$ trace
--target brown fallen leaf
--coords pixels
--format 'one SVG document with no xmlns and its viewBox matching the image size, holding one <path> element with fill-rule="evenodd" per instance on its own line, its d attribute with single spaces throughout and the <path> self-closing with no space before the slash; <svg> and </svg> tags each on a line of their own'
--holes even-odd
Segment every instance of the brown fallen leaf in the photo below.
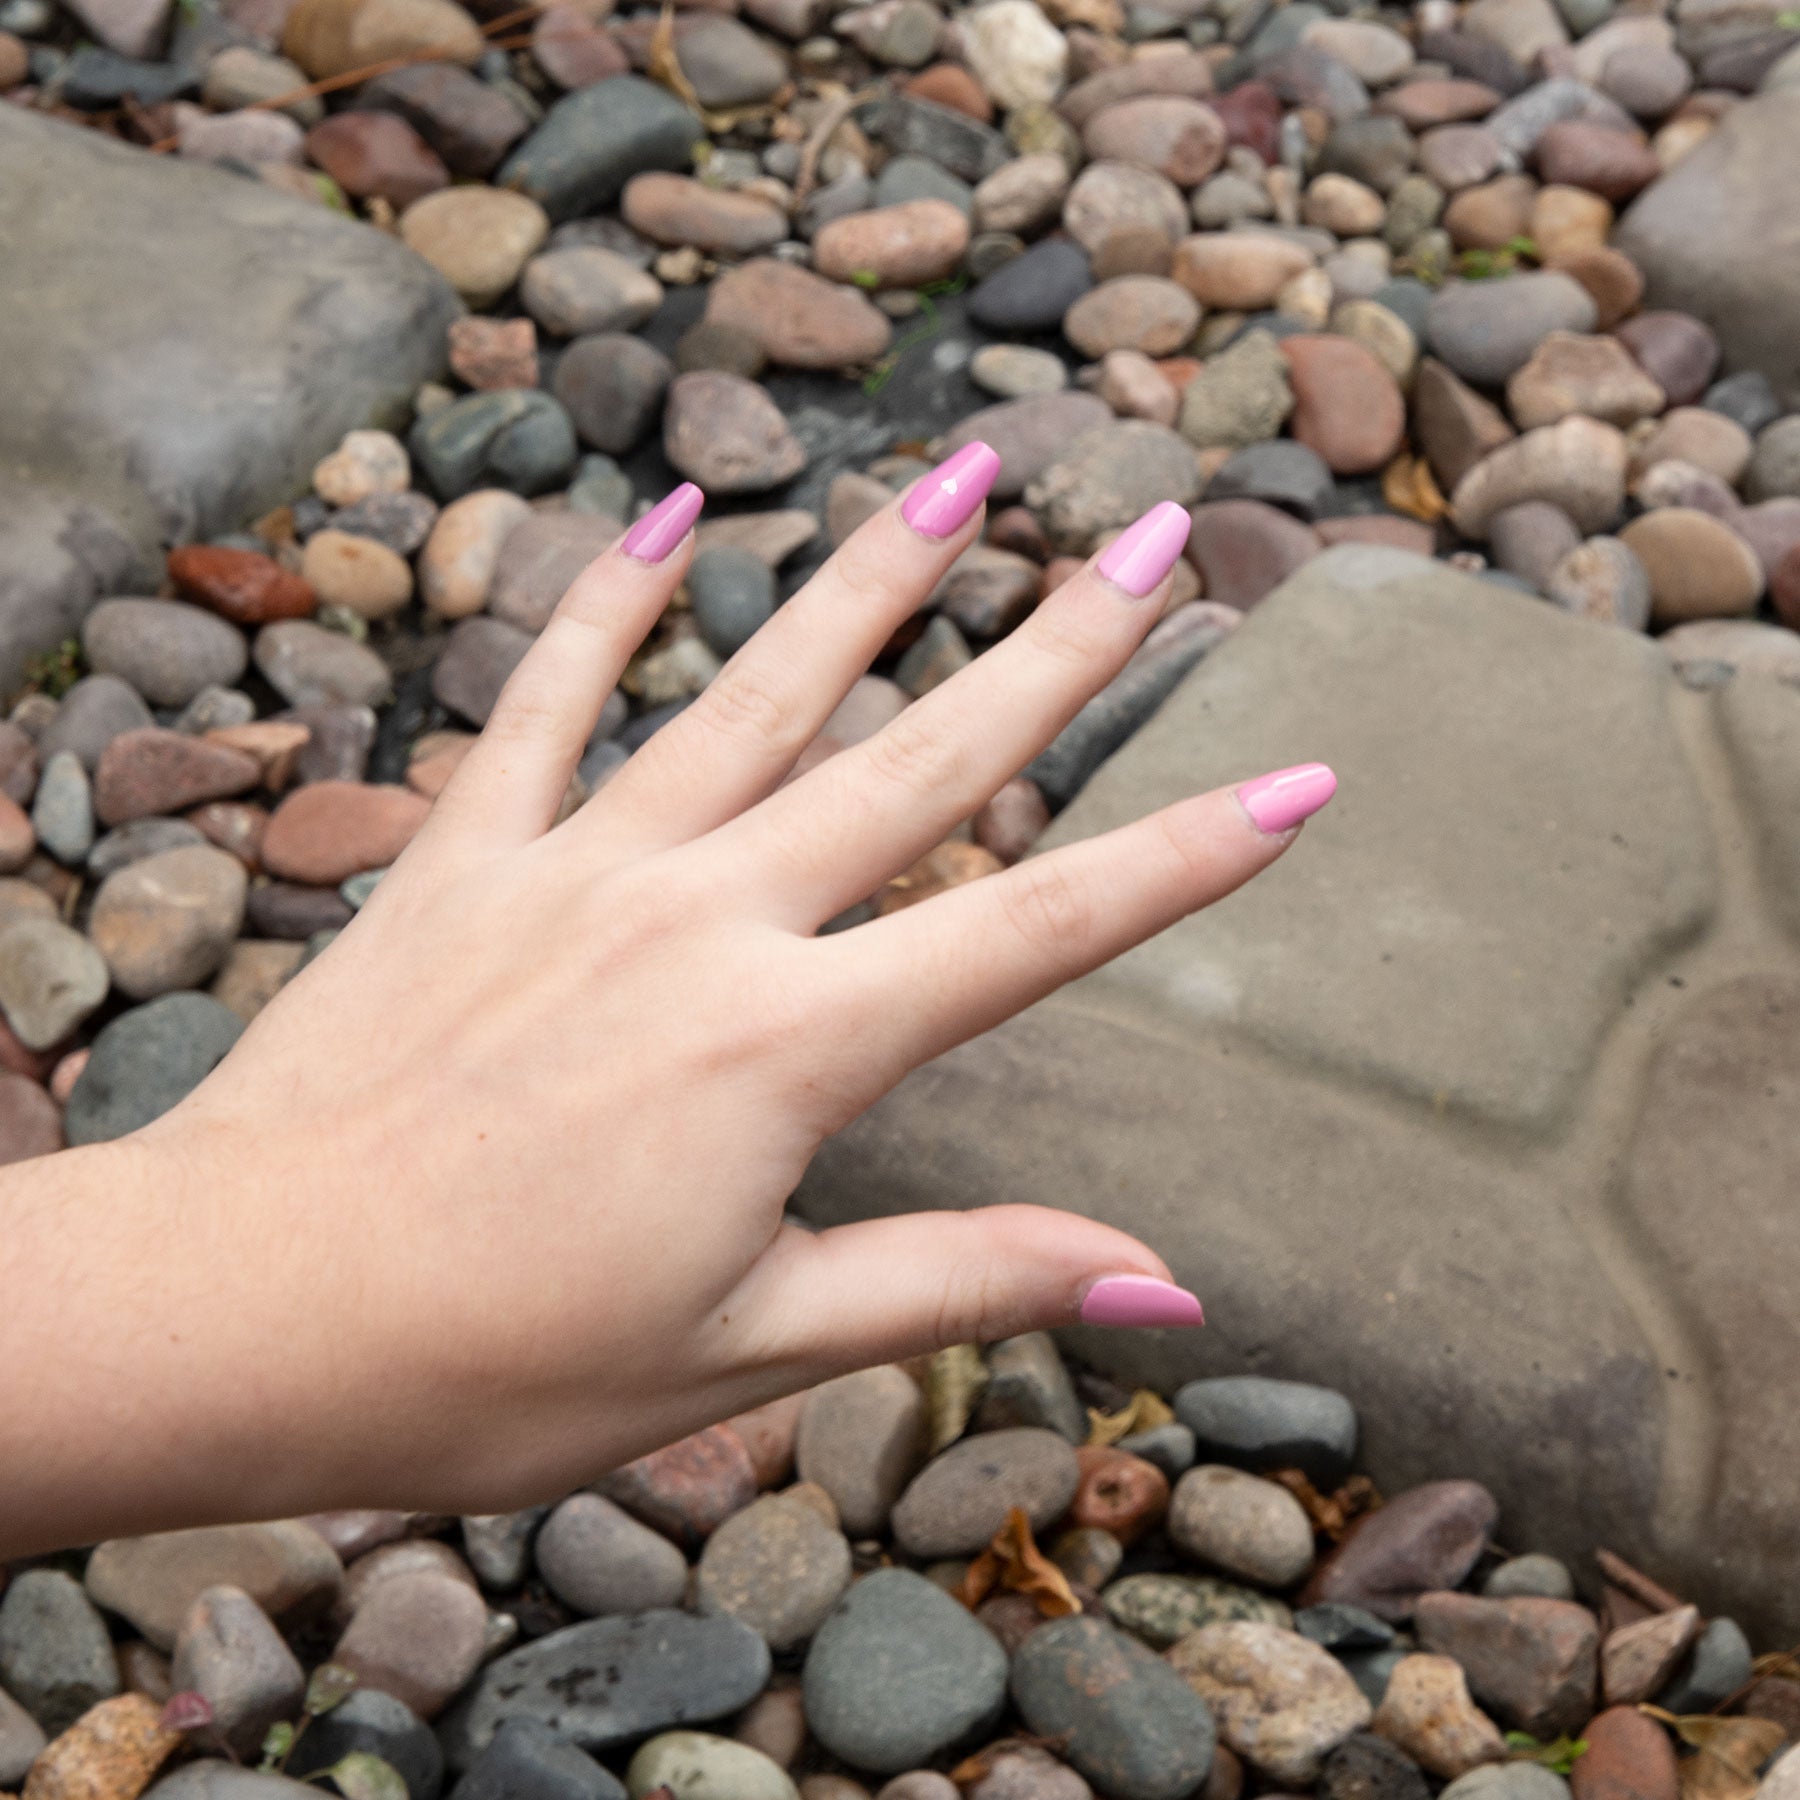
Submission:
<svg viewBox="0 0 1800 1800">
<path fill-rule="evenodd" d="M 1426 460 L 1403 452 L 1394 459 L 1383 472 L 1381 488 L 1384 500 L 1393 510 L 1426 523 L 1434 523 L 1448 515 L 1450 507 L 1438 486 Z"/>
<path fill-rule="evenodd" d="M 998 1588 L 1021 1593 L 1033 1599 L 1044 1617 L 1057 1618 L 1079 1613 L 1081 1608 L 1064 1573 L 1036 1547 L 1027 1514 L 1016 1506 L 1009 1511 L 1007 1521 L 987 1547 L 972 1561 L 956 1594 L 972 1612 Z"/>
<path fill-rule="evenodd" d="M 1074 1734 L 1071 1730 L 1046 1737 L 1021 1733 L 989 1744 L 960 1763 L 949 1772 L 950 1781 L 960 1787 L 971 1787 L 986 1779 L 1001 1755 L 1024 1749 L 1040 1749 L 1059 1756 L 1064 1753 Z"/>
<path fill-rule="evenodd" d="M 934 1456 L 961 1437 L 988 1381 L 987 1369 L 977 1346 L 968 1344 L 945 1348 L 929 1358 L 924 1381 L 930 1427 L 930 1452 Z"/>
<path fill-rule="evenodd" d="M 1171 1423 L 1175 1416 L 1168 1404 L 1151 1389 L 1141 1388 L 1136 1390 L 1125 1407 L 1110 1414 L 1094 1408 L 1088 1408 L 1089 1431 L 1087 1441 L 1089 1447 L 1110 1448 L 1126 1437 Z"/>
<path fill-rule="evenodd" d="M 1377 1509 L 1382 1503 L 1381 1495 L 1366 1475 L 1353 1475 L 1331 1495 L 1321 1495 L 1302 1470 L 1286 1469 L 1269 1473 L 1268 1478 L 1284 1487 L 1298 1499 L 1317 1533 L 1332 1543 L 1340 1542 L 1353 1522 L 1363 1514 Z"/>
<path fill-rule="evenodd" d="M 1788 1651 L 1767 1653 L 1755 1659 L 1752 1666 L 1753 1675 L 1757 1678 L 1774 1677 L 1800 1681 L 1800 1646 Z"/>
<path fill-rule="evenodd" d="M 645 72 L 652 80 L 668 89 L 698 114 L 704 111 L 697 95 L 681 68 L 675 46 L 674 23 L 674 9 L 670 0 L 665 0 L 647 51 Z"/>
<path fill-rule="evenodd" d="M 1752 1717 L 1721 1717 L 1711 1714 L 1678 1716 L 1649 1704 L 1637 1709 L 1671 1728 L 1696 1753 L 1681 1760 L 1679 1771 L 1681 1800 L 1751 1800 L 1759 1788 L 1761 1768 L 1785 1741 L 1784 1728 L 1774 1721 Z"/>
</svg>

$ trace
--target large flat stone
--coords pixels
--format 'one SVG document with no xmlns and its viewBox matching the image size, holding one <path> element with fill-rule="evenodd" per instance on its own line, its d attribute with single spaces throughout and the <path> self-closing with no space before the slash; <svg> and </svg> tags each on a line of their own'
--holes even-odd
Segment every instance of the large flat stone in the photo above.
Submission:
<svg viewBox="0 0 1800 1800">
<path fill-rule="evenodd" d="M 245 177 L 177 158 L 156 156 L 14 107 L 0 107 L 0 474 L 65 486 L 111 514 L 143 548 L 226 531 L 304 491 L 312 465 L 352 426 L 398 421 L 418 384 L 442 368 L 446 323 L 461 309 L 447 283 L 395 239 Z"/>
<path fill-rule="evenodd" d="M 0 697 L 8 696 L 21 684 L 32 656 L 79 633 L 81 622 L 97 599 L 138 582 L 154 582 L 155 577 L 135 544 L 112 515 L 78 496 L 12 479 L 0 472 Z"/>
<path fill-rule="evenodd" d="M 1386 1491 L 1436 1476 L 1473 1475 L 1498 1495 L 1505 1543 L 1585 1559 L 1602 1542 L 1778 1642 L 1800 1630 L 1791 1485 L 1800 1390 L 1790 1325 L 1758 1352 L 1750 1322 L 1789 1310 L 1800 1270 L 1772 1244 L 1790 1226 L 1793 1098 L 1784 1075 L 1736 1131 L 1730 1095 L 1799 1065 L 1800 973 L 1782 834 L 1800 764 L 1800 693 L 1773 722 L 1753 676 L 1708 695 L 1680 689 L 1656 646 L 1399 553 L 1346 546 L 1321 556 L 1258 607 L 1064 813 L 1045 846 L 1091 835 L 1195 790 L 1316 756 L 1339 769 L 1340 795 L 1283 862 L 1247 889 L 920 1072 L 823 1150 L 797 1203 L 820 1222 L 924 1208 L 1035 1200 L 1101 1217 L 1142 1235 L 1207 1302 L 1205 1333 L 1074 1333 L 1079 1352 L 1131 1379 L 1170 1384 L 1202 1374 L 1269 1372 L 1339 1387 L 1360 1409 L 1367 1462 Z M 1792 995 L 1772 1025 L 1733 986 L 1749 968 Z M 1722 1072 L 1682 1109 L 1687 1057 L 1711 1054 Z M 1749 729 L 1720 729 L 1739 713 L 1759 720 L 1760 786 L 1745 776 Z M 1675 1159 L 1656 1148 L 1671 1134 L 1721 1148 Z"/>
<path fill-rule="evenodd" d="M 1647 305 L 1691 312 L 1706 321 L 1718 335 L 1728 369 L 1757 369 L 1769 378 L 1788 407 L 1800 409 L 1800 186 L 1770 176 L 1800 164 L 1800 96 L 1791 91 L 1771 91 L 1732 107 L 1702 143 L 1642 194 L 1622 219 L 1613 240 L 1647 276 Z"/>
</svg>

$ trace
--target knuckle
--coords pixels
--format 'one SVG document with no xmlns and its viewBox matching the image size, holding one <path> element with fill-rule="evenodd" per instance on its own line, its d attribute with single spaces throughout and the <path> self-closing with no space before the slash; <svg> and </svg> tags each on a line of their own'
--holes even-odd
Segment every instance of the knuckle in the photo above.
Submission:
<svg viewBox="0 0 1800 1800">
<path fill-rule="evenodd" d="M 964 756 L 952 738 L 944 731 L 934 730 L 927 718 L 913 716 L 918 709 L 909 707 L 866 744 L 866 765 L 881 781 L 916 799 L 935 799 L 957 785 Z"/>
<path fill-rule="evenodd" d="M 1034 954 L 1065 953 L 1078 948 L 1092 935 L 1097 923 L 1097 904 L 1090 886 L 1049 861 L 1015 870 L 1006 892 L 1006 915 L 1010 924 Z"/>
<path fill-rule="evenodd" d="M 795 735 L 790 708 L 784 697 L 766 679 L 748 670 L 724 672 L 706 691 L 700 715 L 708 726 L 733 740 L 758 746 L 782 746 Z"/>
</svg>

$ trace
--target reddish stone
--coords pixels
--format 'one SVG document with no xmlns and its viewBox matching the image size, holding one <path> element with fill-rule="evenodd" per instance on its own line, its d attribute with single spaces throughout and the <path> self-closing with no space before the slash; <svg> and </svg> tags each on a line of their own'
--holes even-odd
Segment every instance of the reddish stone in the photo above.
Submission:
<svg viewBox="0 0 1800 1800">
<path fill-rule="evenodd" d="M 450 741 L 426 755 L 420 756 L 408 765 L 405 776 L 407 787 L 429 799 L 435 799 L 443 790 L 463 759 L 477 740 L 472 735 L 457 741 Z"/>
<path fill-rule="evenodd" d="M 32 1051 L 19 1040 L 3 1017 L 0 1017 L 0 1069 L 8 1070 L 28 1077 L 34 1081 L 41 1081 L 52 1065 L 52 1057 Z M 25 915 L 14 913 L 13 919 Z"/>
<path fill-rule="evenodd" d="M 1245 146 L 1257 154 L 1266 164 L 1273 165 L 1279 160 L 1279 136 L 1283 113 L 1282 103 L 1274 88 L 1259 80 L 1252 80 L 1211 98 L 1208 103 L 1226 126 L 1228 144 Z"/>
<path fill-rule="evenodd" d="M 1049 1622 L 1032 1596 L 1019 1592 L 998 1592 L 981 1603 L 974 1616 L 993 1633 L 1009 1656 L 1014 1655 L 1034 1631 Z"/>
<path fill-rule="evenodd" d="M 294 882 L 332 886 L 359 872 L 386 867 L 398 857 L 427 818 L 431 802 L 402 786 L 325 780 L 301 788 L 282 801 L 270 819 L 262 842 L 262 861 L 271 874 Z"/>
<path fill-rule="evenodd" d="M 1007 782 L 973 818 L 974 841 L 1009 865 L 1021 859 L 1049 826 L 1050 811 L 1038 784 L 1021 775 Z"/>
<path fill-rule="evenodd" d="M 1295 1604 L 1304 1606 L 1335 1600 L 1357 1605 L 1397 1623 L 1410 1617 L 1422 1592 L 1455 1589 L 1480 1555 L 1497 1520 L 1498 1510 L 1492 1495 L 1476 1482 L 1451 1480 L 1428 1483 L 1403 1492 L 1357 1522 L 1335 1551 L 1318 1565 Z"/>
<path fill-rule="evenodd" d="M 36 848 L 35 834 L 30 818 L 20 805 L 0 790 L 0 874 L 10 875 L 23 868 L 30 860 Z"/>
<path fill-rule="evenodd" d="M 1205 597 L 1243 611 L 1254 605 L 1323 548 L 1320 539 L 1309 527 L 1285 512 L 1256 500 L 1232 499 L 1202 504 L 1192 510 L 1193 529 L 1185 552 L 1205 580 Z"/>
<path fill-rule="evenodd" d="M 1680 1786 L 1677 1759 L 1672 1740 L 1662 1726 L 1633 1707 L 1612 1707 L 1591 1721 L 1582 1733 L 1589 1748 L 1575 1763 L 1569 1779 L 1573 1800 L 1677 1800 Z"/>
<path fill-rule="evenodd" d="M 1315 521 L 1313 530 L 1328 547 L 1341 543 L 1367 543 L 1385 545 L 1428 558 L 1434 553 L 1436 538 L 1433 528 L 1419 521 L 1395 515 L 1375 514 L 1349 516 Z"/>
<path fill-rule="evenodd" d="M 63 1149 L 61 1109 L 43 1087 L 25 1075 L 0 1071 L 0 1164 L 11 1164 Z"/>
<path fill-rule="evenodd" d="M 1035 514 L 1027 507 L 1016 505 L 1003 508 L 991 517 L 985 533 L 986 541 L 991 545 L 1043 564 L 1048 558 L 1050 551 L 1048 540 Z"/>
<path fill-rule="evenodd" d="M 1546 182 L 1580 188 L 1618 204 L 1630 199 L 1661 174 L 1661 162 L 1640 135 L 1589 121 L 1569 120 L 1550 125 L 1538 142 L 1536 155 L 1539 173 Z"/>
<path fill-rule="evenodd" d="M 1157 1524 L 1167 1512 L 1171 1486 L 1162 1471 L 1148 1461 L 1115 1448 L 1082 1447 L 1076 1451 L 1080 1477 L 1069 1515 L 1075 1524 L 1104 1530 L 1128 1546 Z"/>
<path fill-rule="evenodd" d="M 1366 347 L 1344 336 L 1300 334 L 1282 340 L 1279 347 L 1287 362 L 1295 405 L 1289 423 L 1293 438 L 1315 451 L 1336 475 L 1368 474 L 1385 466 L 1406 440 L 1406 401 L 1391 373 Z"/>
<path fill-rule="evenodd" d="M 759 1486 L 764 1489 L 776 1488 L 786 1482 L 793 1471 L 798 1423 L 807 1396 L 803 1393 L 783 1397 L 725 1422 L 743 1443 L 751 1459 Z"/>
<path fill-rule="evenodd" d="M 252 874 L 260 868 L 260 847 L 270 816 L 267 809 L 253 803 L 237 801 L 214 801 L 193 809 L 186 816 L 211 842 L 238 858 Z"/>
<path fill-rule="evenodd" d="M 66 1106 L 75 1085 L 85 1068 L 91 1053 L 88 1048 L 84 1047 L 69 1052 L 56 1061 L 47 1085 L 52 1098 L 60 1106 Z"/>
<path fill-rule="evenodd" d="M 450 185 L 450 173 L 444 163 L 412 126 L 395 113 L 351 110 L 331 115 L 306 134 L 305 154 L 348 194 L 357 198 L 379 197 L 401 210 L 417 199 Z"/>
<path fill-rule="evenodd" d="M 614 35 L 596 23 L 576 4 L 553 4 L 538 16 L 532 31 L 532 55 L 550 79 L 565 89 L 578 89 L 630 70 L 631 60 Z"/>
<path fill-rule="evenodd" d="M 1156 359 L 1155 368 L 1179 395 L 1198 374 L 1203 366 L 1202 360 L 1188 355 Z"/>
<path fill-rule="evenodd" d="M 276 620 L 311 616 L 317 603 L 311 586 L 301 577 L 286 570 L 269 557 L 250 551 L 210 545 L 193 545 L 172 549 L 167 560 L 168 573 L 178 592 L 186 599 L 207 607 L 239 625 L 252 626 Z"/>
<path fill-rule="evenodd" d="M 224 745 L 251 755 L 259 763 L 260 785 L 271 792 L 280 792 L 292 782 L 300 753 L 311 740 L 312 733 L 307 726 L 294 720 L 271 719 L 253 722 L 239 726 L 213 728 L 205 734 L 206 741 Z"/>
<path fill-rule="evenodd" d="M 934 102 L 985 123 L 993 121 L 993 102 L 969 70 L 953 64 L 939 63 L 923 70 L 905 82 L 903 91 L 913 97 Z"/>
<path fill-rule="evenodd" d="M 1641 305 L 1645 287 L 1643 275 L 1624 254 L 1607 246 L 1595 246 L 1555 258 L 1548 267 L 1569 276 L 1585 288 L 1593 299 L 1597 310 L 1596 328 L 1603 332 L 1611 330 Z"/>
<path fill-rule="evenodd" d="M 501 319 L 477 315 L 465 315 L 452 320 L 448 328 L 448 358 L 452 371 L 470 387 L 479 391 L 535 388 L 540 380 L 535 323 L 531 318 Z"/>
<path fill-rule="evenodd" d="M 1719 362 L 1720 348 L 1716 335 L 1701 321 L 1688 314 L 1671 311 L 1644 312 L 1618 326 L 1615 333 L 1641 365 L 1664 390 L 1671 408 L 1697 402 L 1711 381 Z"/>
<path fill-rule="evenodd" d="M 1748 1716 L 1768 1719 L 1781 1726 L 1789 1744 L 1800 1742 L 1800 1681 L 1778 1676 L 1770 1676 L 1757 1680 L 1746 1693 L 1741 1710 Z"/>
<path fill-rule="evenodd" d="M 1768 580 L 1769 597 L 1778 616 L 1789 626 L 1800 631 L 1800 543 L 1785 553 L 1770 572 Z"/>
<path fill-rule="evenodd" d="M 103 750 L 93 781 L 96 817 L 108 828 L 141 817 L 177 813 L 207 800 L 228 798 L 257 787 L 261 773 L 256 759 L 244 751 L 158 727 L 143 727 L 120 733 Z"/>
<path fill-rule="evenodd" d="M 599 1480 L 594 1489 L 688 1550 L 702 1543 L 720 1523 L 752 1502 L 758 1491 L 756 1467 L 742 1439 L 727 1425 L 715 1425 L 628 1464 Z"/>
<path fill-rule="evenodd" d="M 1588 1608 L 1566 1601 L 1536 1597 L 1484 1598 L 1453 1592 L 1432 1592 L 1418 1599 L 1414 1626 L 1423 1650 L 1451 1657 L 1464 1669 L 1473 1697 L 1501 1723 L 1548 1741 L 1563 1734 L 1578 1734 L 1594 1711 L 1599 1624 Z"/>
</svg>

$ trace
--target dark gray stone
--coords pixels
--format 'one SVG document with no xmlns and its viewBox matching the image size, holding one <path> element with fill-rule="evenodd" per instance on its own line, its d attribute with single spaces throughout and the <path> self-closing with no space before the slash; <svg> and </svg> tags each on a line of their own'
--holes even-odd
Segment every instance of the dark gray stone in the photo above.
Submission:
<svg viewBox="0 0 1800 1800">
<path fill-rule="evenodd" d="M 602 451 L 620 456 L 633 449 L 654 425 L 674 370 L 669 359 L 641 338 L 626 333 L 608 332 L 576 338 L 558 359 L 551 388 L 568 413 L 582 441 Z"/>
<path fill-rule="evenodd" d="M 593 1620 L 555 1632 L 489 1663 L 440 1728 L 451 1767 L 468 1767 L 508 1718 L 534 1718 L 590 1752 L 613 1748 L 668 1728 L 717 1720 L 746 1706 L 768 1683 L 771 1653 L 761 1635 L 730 1616 L 698 1617 L 666 1609 L 636 1615 Z"/>
<path fill-rule="evenodd" d="M 94 45 L 83 45 L 70 55 L 60 71 L 59 86 L 62 98 L 72 106 L 96 111 L 117 106 L 127 98 L 144 106 L 158 106 L 196 92 L 200 79 L 194 67 L 179 63 L 145 61 Z"/>
<path fill-rule="evenodd" d="M 87 496 L 140 546 L 218 535 L 306 490 L 312 467 L 353 427 L 398 422 L 420 382 L 442 369 L 446 326 L 461 308 L 446 282 L 393 238 L 269 187 L 181 157 L 151 157 L 100 133 L 80 131 L 20 106 L 0 108 L 0 422 L 0 474 L 25 470 Z"/>
<path fill-rule="evenodd" d="M 609 1772 L 575 1744 L 535 1719 L 517 1718 L 506 1722 L 453 1788 L 448 1800 L 626 1800 L 626 1788 Z"/>
<path fill-rule="evenodd" d="M 1197 1443 L 1192 1430 L 1177 1421 L 1129 1435 L 1119 1441 L 1118 1448 L 1152 1463 L 1173 1483 L 1197 1461 Z"/>
<path fill-rule="evenodd" d="M 973 211 L 973 188 L 931 159 L 915 154 L 893 156 L 883 167 L 873 185 L 872 206 L 883 207 L 928 198 L 945 200 L 967 215 Z"/>
<path fill-rule="evenodd" d="M 351 1752 L 368 1752 L 389 1763 L 404 1780 L 409 1800 L 438 1800 L 444 1781 L 444 1757 L 434 1733 L 403 1702 L 377 1688 L 360 1688 L 333 1710 L 311 1722 L 298 1739 L 286 1767 L 297 1778 L 325 1771 Z"/>
<path fill-rule="evenodd" d="M 486 177 L 530 127 L 531 121 L 506 92 L 450 62 L 426 62 L 390 71 L 364 84 L 356 95 L 358 108 L 390 111 L 407 120 L 457 176 Z"/>
<path fill-rule="evenodd" d="M 1117 677 L 1086 703 L 1066 728 L 1026 769 L 1025 774 L 1039 786 L 1053 810 L 1066 805 L 1091 777 L 1096 769 L 1152 717 L 1183 677 L 1231 634 L 1234 620 L 1223 610 L 1202 602 L 1183 606 L 1159 623 Z"/>
<path fill-rule="evenodd" d="M 555 398 L 539 391 L 514 389 L 468 394 L 417 421 L 408 439 L 411 455 L 441 501 L 449 501 L 482 486 L 506 487 L 530 497 L 565 483 L 576 462 L 578 448 L 571 418 Z"/>
<path fill-rule="evenodd" d="M 242 1021 L 220 1003 L 203 994 L 176 991 L 129 1010 L 106 1025 L 96 1038 L 88 1061 L 70 1097 L 65 1116 L 65 1135 L 70 1146 L 120 1138 L 168 1111 L 197 1086 L 225 1056 L 244 1029 Z"/>
<path fill-rule="evenodd" d="M 695 620 L 703 641 L 720 657 L 730 657 L 772 616 L 776 603 L 775 575 L 763 559 L 741 549 L 723 547 L 699 552 L 691 564 L 686 583 Z"/>
<path fill-rule="evenodd" d="M 1331 1650 L 1380 1649 L 1394 1643 L 1396 1632 L 1391 1624 L 1360 1607 L 1340 1602 L 1326 1602 L 1300 1610 L 1294 1617 L 1294 1630 Z"/>
<path fill-rule="evenodd" d="M 1117 1800 L 1183 1800 L 1203 1786 L 1216 1750 L 1214 1724 L 1206 1703 L 1168 1663 L 1107 1622 L 1089 1615 L 1057 1620 L 1034 1631 L 1015 1656 L 1011 1674 L 1012 1696 L 1032 1733 L 1060 1740 L 1060 1753 L 1098 1789 Z"/>
<path fill-rule="evenodd" d="M 993 1727 L 1006 1696 L 1007 1657 L 998 1640 L 947 1592 L 910 1570 L 885 1568 L 858 1581 L 816 1633 L 806 1659 L 802 1683 L 807 1721 L 814 1736 L 830 1751 L 857 1769 L 888 1775 L 915 1768 Z"/>
<path fill-rule="evenodd" d="M 1497 387 L 1519 369 L 1552 331 L 1590 332 L 1598 316 L 1592 296 L 1568 275 L 1551 271 L 1511 276 L 1498 280 L 1453 282 L 1440 290 L 1427 311 L 1426 335 L 1430 350 L 1466 381 Z"/>
<path fill-rule="evenodd" d="M 1094 285 L 1086 252 L 1070 238 L 1045 238 L 980 282 L 968 298 L 968 315 L 973 322 L 996 333 L 1049 331 L 1058 327 L 1068 308 Z"/>
<path fill-rule="evenodd" d="M 1175 1400 L 1177 1414 L 1195 1433 L 1201 1459 L 1223 1461 L 1258 1470 L 1300 1466 L 1316 1484 L 1332 1488 L 1348 1473 L 1357 1445 L 1357 1419 L 1349 1400 L 1332 1389 L 1254 1375 L 1195 1381 L 1180 1389 Z"/>
<path fill-rule="evenodd" d="M 1357 1733 L 1330 1754 L 1322 1768 L 1317 1791 L 1320 1800 L 1429 1800 L 1431 1790 L 1421 1769 L 1388 1740 L 1370 1733 Z M 1392 1656 L 1394 1652 L 1375 1652 L 1380 1656 Z"/>
<path fill-rule="evenodd" d="M 184 819 L 161 817 L 148 817 L 130 821 L 105 834 L 94 844 L 87 857 L 86 866 L 90 877 L 96 882 L 131 863 L 167 850 L 201 844 L 208 841 L 197 828 Z"/>
<path fill-rule="evenodd" d="M 395 493 L 376 493 L 333 513 L 327 522 L 332 529 L 377 540 L 404 557 L 410 557 L 424 544 L 436 519 L 439 509 L 427 496 L 414 490 Z"/>
<path fill-rule="evenodd" d="M 58 1569 L 26 1569 L 14 1577 L 0 1603 L 0 1682 L 50 1738 L 60 1734 L 96 1703 L 122 1691 L 117 1663 L 106 1625 L 78 1582 Z"/>
<path fill-rule="evenodd" d="M 1702 404 L 1707 408 L 1729 417 L 1753 437 L 1782 414 L 1782 406 L 1768 378 L 1758 370 L 1751 369 L 1725 377 L 1713 383 L 1703 397 Z"/>
<path fill-rule="evenodd" d="M 1089 1419 L 1057 1346 L 1048 1333 L 1036 1332 L 996 1342 L 988 1349 L 988 1381 L 977 1410 L 976 1427 L 981 1433 L 1021 1426 L 1049 1429 L 1078 1446 L 1087 1443 Z"/>
<path fill-rule="evenodd" d="M 702 125 L 693 112 L 666 89 L 636 75 L 621 75 L 566 94 L 506 160 L 495 180 L 538 201 L 556 222 L 609 208 L 630 176 L 652 170 L 689 171 L 695 145 L 703 139 Z"/>
<path fill-rule="evenodd" d="M 1255 499 L 1284 508 L 1309 522 L 1330 509 L 1334 484 L 1333 474 L 1322 458 L 1306 446 L 1290 439 L 1276 439 L 1239 449 L 1213 476 L 1204 493 L 1208 501 L 1232 498 Z"/>
<path fill-rule="evenodd" d="M 1711 1711 L 1750 1682 L 1754 1655 L 1742 1628 L 1732 1618 L 1719 1617 L 1708 1622 L 1674 1679 L 1654 1698 L 1657 1705 L 1680 1716 Z"/>
<path fill-rule="evenodd" d="M 1394 1670 L 1403 1659 L 1414 1652 L 1402 1647 L 1394 1647 L 1366 1650 L 1342 1650 L 1335 1653 L 1373 1708 L 1380 1708 Z"/>
<path fill-rule="evenodd" d="M 902 94 L 893 94 L 860 108 L 855 116 L 862 128 L 896 154 L 915 154 L 938 164 L 966 182 L 977 183 L 1013 157 L 1004 136 L 993 128 L 950 108 Z"/>
</svg>

